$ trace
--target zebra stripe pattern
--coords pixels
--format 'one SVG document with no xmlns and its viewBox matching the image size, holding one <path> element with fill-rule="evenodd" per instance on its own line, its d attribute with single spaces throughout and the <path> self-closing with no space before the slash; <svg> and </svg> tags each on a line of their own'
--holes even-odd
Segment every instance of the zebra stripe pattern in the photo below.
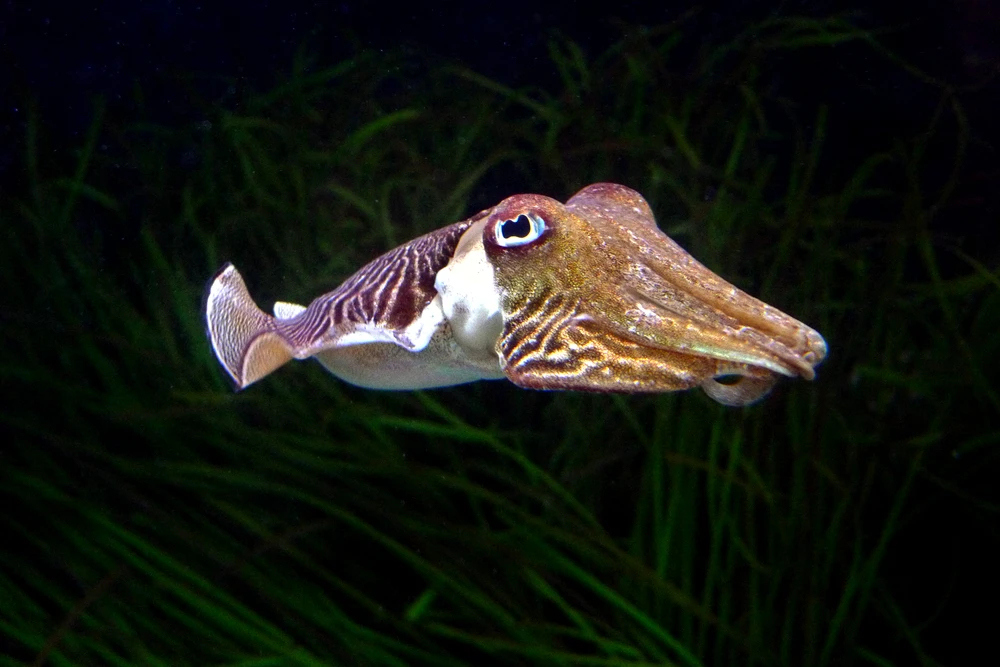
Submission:
<svg viewBox="0 0 1000 667">
<path fill-rule="evenodd" d="M 434 284 L 437 272 L 449 262 L 461 236 L 469 227 L 483 216 L 485 212 L 467 220 L 453 224 L 417 238 L 381 256 L 360 269 L 335 290 L 315 299 L 301 315 L 278 324 L 280 334 L 295 348 L 302 350 L 310 348 L 322 341 L 328 343 L 363 326 L 381 330 L 394 336 L 397 343 L 406 347 L 408 343 L 403 332 L 420 314 L 436 295 Z"/>
</svg>

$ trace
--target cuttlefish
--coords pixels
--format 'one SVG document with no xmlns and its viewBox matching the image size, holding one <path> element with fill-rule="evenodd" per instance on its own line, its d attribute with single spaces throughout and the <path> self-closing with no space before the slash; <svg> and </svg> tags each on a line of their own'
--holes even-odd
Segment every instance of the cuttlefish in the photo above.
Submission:
<svg viewBox="0 0 1000 667">
<path fill-rule="evenodd" d="M 651 208 L 639 193 L 622 185 L 599 183 L 584 187 L 564 204 L 543 195 L 514 195 L 473 216 L 414 239 L 370 262 L 336 288 L 304 306 L 277 301 L 271 316 L 256 306 L 234 265 L 226 263 L 211 281 L 204 301 L 208 335 L 218 361 L 241 390 L 293 359 L 315 358 L 340 379 L 367 388 L 405 390 L 455 385 L 480 380 L 505 378 L 522 388 L 627 393 L 678 391 L 700 386 L 710 397 L 726 405 L 747 405 L 767 395 L 779 376 L 814 378 L 814 369 L 826 356 L 826 345 L 819 333 L 775 308 L 743 292 L 702 265 L 657 227 Z"/>
</svg>

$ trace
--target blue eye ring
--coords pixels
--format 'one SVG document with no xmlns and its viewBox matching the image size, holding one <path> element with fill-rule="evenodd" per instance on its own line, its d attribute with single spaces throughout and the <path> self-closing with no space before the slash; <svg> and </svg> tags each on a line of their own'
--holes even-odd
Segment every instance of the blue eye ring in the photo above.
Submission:
<svg viewBox="0 0 1000 667">
<path fill-rule="evenodd" d="M 494 224 L 493 235 L 495 243 L 502 247 L 516 247 L 530 244 L 538 240 L 542 235 L 546 228 L 545 220 L 534 213 L 524 212 L 514 217 L 498 221 Z"/>
</svg>

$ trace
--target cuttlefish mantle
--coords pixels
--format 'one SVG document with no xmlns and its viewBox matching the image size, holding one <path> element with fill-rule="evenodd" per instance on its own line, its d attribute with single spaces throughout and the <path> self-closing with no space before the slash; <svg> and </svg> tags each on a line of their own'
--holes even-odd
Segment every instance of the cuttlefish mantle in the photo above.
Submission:
<svg viewBox="0 0 1000 667">
<path fill-rule="evenodd" d="M 717 402 L 743 406 L 766 396 L 780 375 L 814 379 L 814 369 L 826 356 L 826 343 L 817 331 L 740 290 L 706 268 L 658 229 L 648 204 L 639 193 L 620 185 L 600 183 L 585 187 L 564 204 L 541 195 L 515 195 L 474 216 L 412 240 L 369 263 L 334 290 L 315 299 L 308 307 L 278 301 L 271 316 L 256 306 L 235 266 L 223 265 L 208 287 L 204 306 L 209 338 L 216 356 L 239 389 L 247 387 L 293 359 L 316 358 L 333 374 L 352 384 L 375 389 L 418 389 L 505 378 L 523 388 L 631 393 L 676 391 L 700 386 Z"/>
</svg>

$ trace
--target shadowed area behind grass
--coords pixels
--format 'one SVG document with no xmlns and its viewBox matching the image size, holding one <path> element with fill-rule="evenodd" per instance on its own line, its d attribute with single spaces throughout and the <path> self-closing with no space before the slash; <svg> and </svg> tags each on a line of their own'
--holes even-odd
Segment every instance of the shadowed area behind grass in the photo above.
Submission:
<svg viewBox="0 0 1000 667">
<path fill-rule="evenodd" d="M 40 118 L 26 127 L 23 182 L 0 206 L 5 300 L 0 375 L 5 391 L 0 492 L 6 548 L 0 552 L 1 664 L 471 664 L 879 665 L 948 662 L 950 623 L 974 582 L 931 559 L 922 592 L 902 574 L 928 525 L 944 536 L 949 511 L 961 513 L 969 531 L 953 557 L 995 549 L 996 506 L 987 501 L 996 459 L 995 326 L 1000 318 L 996 268 L 939 231 L 962 177 L 970 135 L 957 93 L 932 81 L 920 136 L 885 141 L 857 164 L 826 163 L 827 137 L 842 135 L 836 112 L 781 97 L 765 72 L 816 49 L 888 56 L 869 35 L 840 20 L 782 19 L 756 25 L 729 44 L 696 49 L 685 43 L 683 24 L 637 32 L 594 59 L 566 40 L 554 39 L 550 53 L 563 81 L 560 90 L 512 90 L 460 67 L 369 54 L 326 68 L 301 55 L 271 91 L 240 91 L 224 104 L 207 102 L 194 126 L 166 127 L 106 116 L 98 104 L 91 132 L 72 156 L 49 156 Z M 589 182 L 624 182 L 647 196 L 663 229 L 724 277 L 822 331 L 832 350 L 815 383 L 784 383 L 762 404 L 741 410 L 721 408 L 699 394 L 630 397 L 527 392 L 502 382 L 415 393 L 368 392 L 339 383 L 314 364 L 294 365 L 245 392 L 231 393 L 205 342 L 199 304 L 204 282 L 224 260 L 242 267 L 259 302 L 307 302 L 392 246 L 526 190 L 564 199 Z M 945 157 L 944 177 L 927 176 L 926 163 Z"/>
</svg>

